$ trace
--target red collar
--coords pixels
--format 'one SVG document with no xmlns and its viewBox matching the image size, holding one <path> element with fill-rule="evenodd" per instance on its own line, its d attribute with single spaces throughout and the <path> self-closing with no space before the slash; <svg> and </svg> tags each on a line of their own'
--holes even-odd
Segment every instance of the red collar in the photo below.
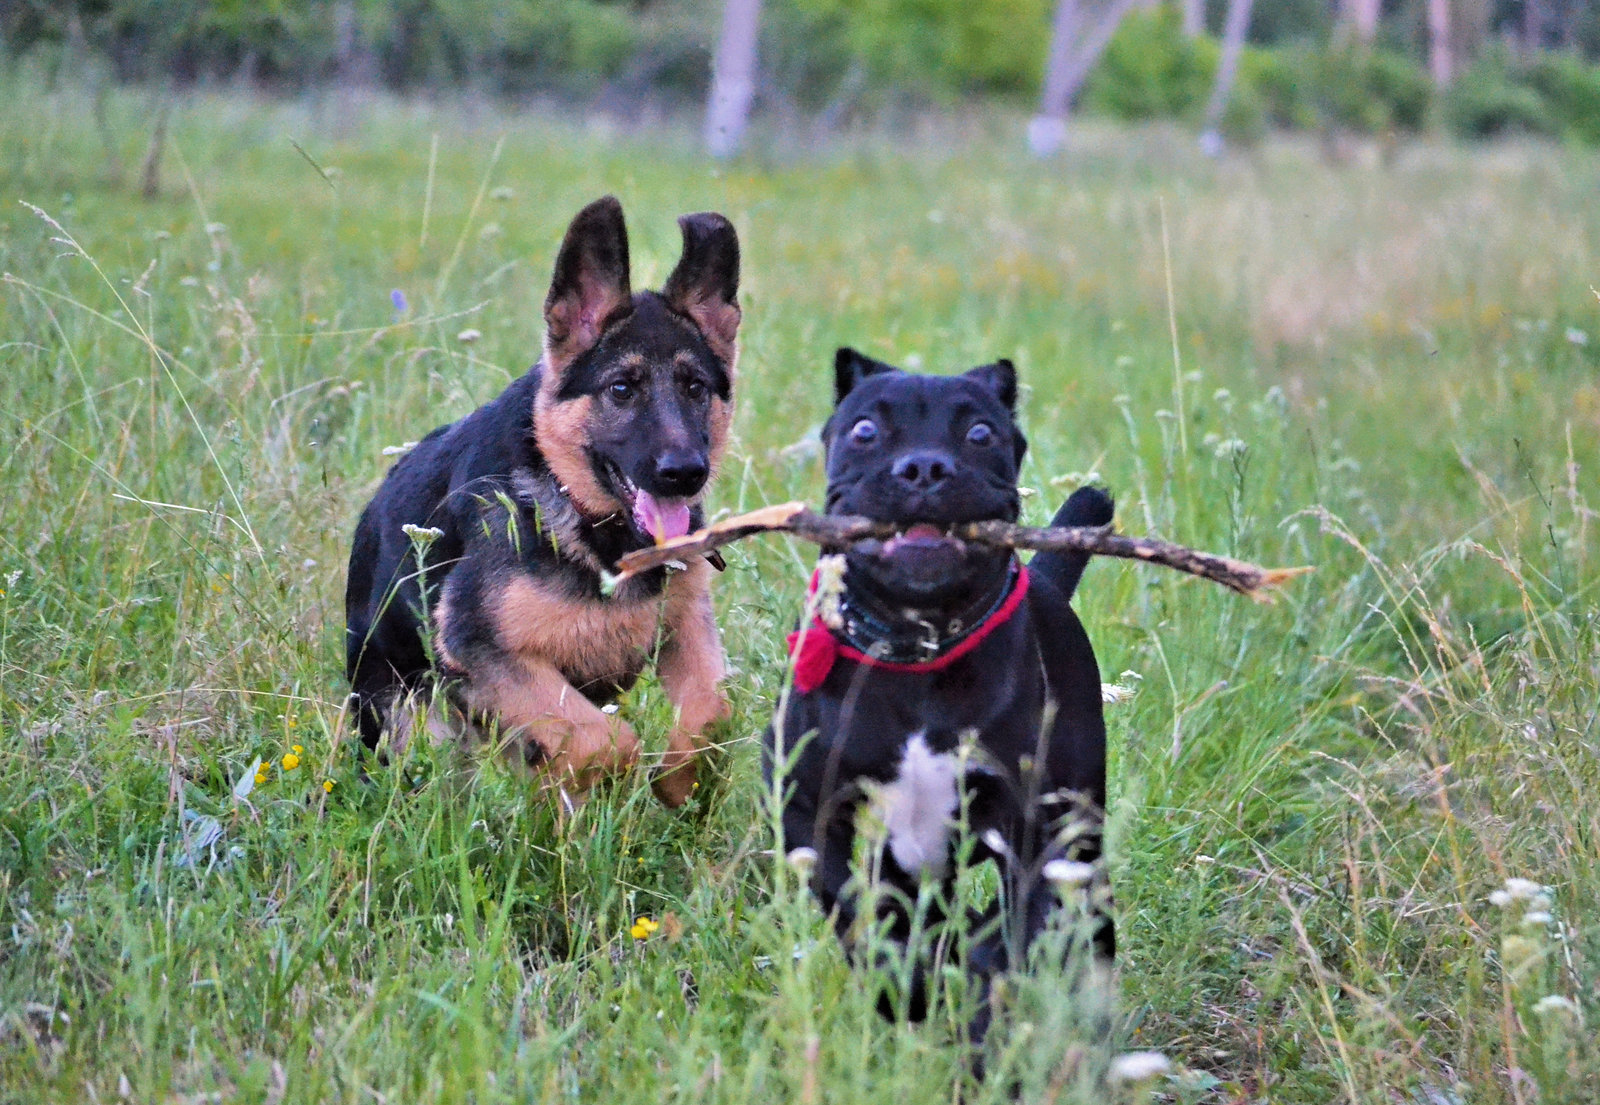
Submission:
<svg viewBox="0 0 1600 1105">
<path fill-rule="evenodd" d="M 902 673 L 925 673 L 941 670 L 976 649 L 984 639 L 1009 620 L 1021 604 L 1029 588 L 1029 575 L 1026 566 L 1019 566 L 1011 591 L 995 609 L 956 644 L 929 660 L 912 662 L 894 662 L 877 659 L 839 640 L 819 617 L 788 635 L 788 647 L 794 670 L 794 686 L 801 693 L 810 693 L 823 683 L 839 658 L 864 666 Z"/>
</svg>

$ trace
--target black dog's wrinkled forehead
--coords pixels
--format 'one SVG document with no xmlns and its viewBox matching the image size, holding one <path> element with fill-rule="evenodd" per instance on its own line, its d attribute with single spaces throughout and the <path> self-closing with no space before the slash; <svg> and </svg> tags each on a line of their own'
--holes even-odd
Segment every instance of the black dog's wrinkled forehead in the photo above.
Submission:
<svg viewBox="0 0 1600 1105">
<path fill-rule="evenodd" d="M 1016 376 L 1013 364 L 1005 358 L 952 377 L 914 374 L 864 356 L 851 348 L 840 348 L 835 359 L 835 409 L 821 432 L 826 445 L 861 418 L 872 417 L 887 424 L 885 428 L 906 439 L 935 438 L 948 434 L 956 423 L 981 419 L 1013 443 L 1015 463 L 1019 464 L 1026 450 L 1026 440 L 1014 420 Z"/>
</svg>

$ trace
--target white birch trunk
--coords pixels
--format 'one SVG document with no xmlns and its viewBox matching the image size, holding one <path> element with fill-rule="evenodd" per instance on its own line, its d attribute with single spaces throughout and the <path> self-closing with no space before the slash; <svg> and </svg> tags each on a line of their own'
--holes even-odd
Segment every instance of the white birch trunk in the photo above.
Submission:
<svg viewBox="0 0 1600 1105">
<path fill-rule="evenodd" d="M 1353 31 L 1357 42 L 1364 46 L 1371 45 L 1375 39 L 1379 23 L 1381 8 L 1381 0 L 1342 0 L 1343 19 Z"/>
<path fill-rule="evenodd" d="M 1055 154 L 1064 143 L 1067 117 L 1074 99 L 1127 13 L 1140 0 L 1111 0 L 1087 32 L 1083 31 L 1084 15 L 1079 0 L 1059 0 L 1053 28 L 1039 113 L 1029 122 L 1028 135 L 1029 148 L 1036 156 L 1045 157 Z"/>
<path fill-rule="evenodd" d="M 1451 20 L 1448 0 L 1428 0 L 1428 22 L 1430 46 L 1430 71 L 1436 87 L 1443 89 L 1450 84 L 1453 76 L 1453 63 L 1451 43 Z"/>
<path fill-rule="evenodd" d="M 1254 0 L 1230 0 L 1225 22 L 1222 49 L 1215 81 L 1205 115 L 1205 128 L 1201 138 L 1202 148 L 1213 155 L 1222 150 L 1220 127 L 1237 74 L 1239 61 L 1249 22 Z"/>
<path fill-rule="evenodd" d="M 737 153 L 742 143 L 754 94 L 757 60 L 757 46 L 761 0 L 726 0 L 721 34 L 714 62 L 712 84 L 708 101 L 704 132 L 707 149 L 715 158 L 727 158 Z"/>
</svg>

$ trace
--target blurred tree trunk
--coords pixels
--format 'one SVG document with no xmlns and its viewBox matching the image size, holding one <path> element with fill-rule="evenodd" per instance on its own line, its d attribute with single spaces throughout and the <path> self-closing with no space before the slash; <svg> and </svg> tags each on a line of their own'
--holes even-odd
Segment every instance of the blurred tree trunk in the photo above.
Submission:
<svg viewBox="0 0 1600 1105">
<path fill-rule="evenodd" d="M 1205 0 L 1182 0 L 1182 26 L 1184 34 L 1189 37 L 1198 37 L 1206 31 L 1206 22 L 1205 18 L 1206 10 Z"/>
<path fill-rule="evenodd" d="M 1543 44 L 1544 16 L 1544 6 L 1542 0 L 1524 0 L 1522 36 L 1524 48 L 1531 51 L 1541 48 Z"/>
<path fill-rule="evenodd" d="M 718 159 L 736 154 L 742 144 L 754 91 L 757 62 L 757 47 L 761 0 L 726 0 L 721 34 L 714 62 L 713 75 L 705 122 L 705 141 L 709 152 Z"/>
<path fill-rule="evenodd" d="M 1428 0 L 1428 15 L 1430 71 L 1436 86 L 1442 89 L 1450 84 L 1453 74 L 1453 64 L 1451 40 L 1451 24 L 1449 0 Z"/>
<path fill-rule="evenodd" d="M 1221 125 L 1237 74 L 1240 56 L 1248 29 L 1253 0 L 1229 0 L 1224 28 L 1222 49 L 1212 93 L 1206 109 L 1204 128 L 1201 139 L 1202 149 L 1214 156 L 1222 151 Z"/>
<path fill-rule="evenodd" d="M 1357 42 L 1364 46 L 1370 46 L 1376 38 L 1381 11 L 1381 0 L 1342 0 L 1343 19 L 1353 31 Z"/>
<path fill-rule="evenodd" d="M 1074 99 L 1125 16 L 1140 0 L 1109 0 L 1087 32 L 1083 30 L 1085 12 L 1079 0 L 1059 0 L 1052 31 L 1052 38 L 1046 65 L 1040 110 L 1028 126 L 1028 140 L 1031 151 L 1038 157 L 1050 156 L 1059 150 L 1065 138 L 1065 123 Z"/>
<path fill-rule="evenodd" d="M 147 200 L 155 200 L 161 195 L 161 166 L 167 136 L 169 120 L 177 94 L 170 78 L 159 93 L 159 103 L 155 110 L 155 121 L 150 142 L 142 164 L 140 175 L 142 197 Z"/>
</svg>

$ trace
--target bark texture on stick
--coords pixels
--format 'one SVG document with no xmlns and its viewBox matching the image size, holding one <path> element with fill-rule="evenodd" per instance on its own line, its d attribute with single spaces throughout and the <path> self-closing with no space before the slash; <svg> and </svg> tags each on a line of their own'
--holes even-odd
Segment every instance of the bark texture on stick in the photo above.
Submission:
<svg viewBox="0 0 1600 1105">
<path fill-rule="evenodd" d="M 1208 579 L 1258 601 L 1272 602 L 1271 589 L 1311 568 L 1267 568 L 1152 538 L 1115 534 L 1106 527 L 1026 527 L 999 521 L 985 521 L 957 525 L 949 531 L 960 540 L 1000 548 L 1079 552 L 1144 561 Z M 786 532 L 832 550 L 854 545 L 866 552 L 897 532 L 896 526 L 866 518 L 814 514 L 801 502 L 790 502 L 740 515 L 652 548 L 635 551 L 621 558 L 616 582 L 667 563 L 704 554 L 747 537 L 764 532 Z"/>
</svg>

